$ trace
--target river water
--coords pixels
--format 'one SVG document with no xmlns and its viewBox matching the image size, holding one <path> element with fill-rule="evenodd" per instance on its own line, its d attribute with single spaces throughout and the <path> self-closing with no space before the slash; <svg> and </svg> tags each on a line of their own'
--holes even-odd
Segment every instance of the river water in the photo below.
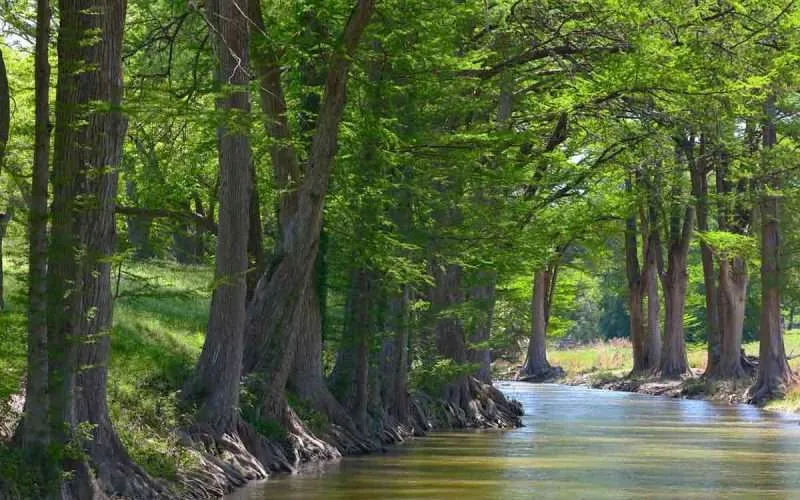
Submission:
<svg viewBox="0 0 800 500">
<path fill-rule="evenodd" d="M 521 401 L 525 410 L 524 428 L 502 431 L 467 431 L 431 433 L 429 437 L 412 440 L 384 454 L 350 457 L 290 476 L 273 478 L 230 496 L 237 500 L 298 499 L 563 499 L 629 499 L 748 498 L 800 499 L 800 428 L 798 416 L 765 412 L 750 406 L 728 406 L 703 401 L 681 400 L 547 384 L 499 383 L 499 387 L 509 396 Z"/>
</svg>

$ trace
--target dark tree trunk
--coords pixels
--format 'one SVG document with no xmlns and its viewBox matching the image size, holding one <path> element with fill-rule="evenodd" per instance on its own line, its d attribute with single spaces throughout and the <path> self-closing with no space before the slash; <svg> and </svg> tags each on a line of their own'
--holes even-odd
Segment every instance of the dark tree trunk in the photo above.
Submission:
<svg viewBox="0 0 800 500">
<path fill-rule="evenodd" d="M 122 67 L 121 52 L 125 10 L 125 1 L 61 0 L 59 4 L 58 69 L 55 146 L 53 177 L 52 234 L 48 273 L 48 337 L 51 381 L 52 435 L 57 444 L 66 445 L 79 427 L 92 426 L 91 439 L 80 443 L 86 452 L 86 460 L 67 453 L 64 463 L 65 470 L 74 472 L 64 481 L 64 492 L 76 498 L 90 498 L 105 492 L 124 497 L 150 498 L 156 495 L 155 483 L 130 460 L 109 419 L 106 391 L 112 312 L 110 264 L 115 238 L 114 207 L 125 122 L 120 111 L 122 92 Z"/>
<path fill-rule="evenodd" d="M 380 369 L 383 384 L 381 397 L 388 413 L 400 422 L 405 423 L 409 421 L 408 393 L 409 337 L 409 315 L 408 308 L 410 300 L 410 290 L 408 286 L 404 286 L 401 291 L 391 296 L 389 300 L 386 328 L 388 337 L 383 344 Z"/>
<path fill-rule="evenodd" d="M 721 347 L 718 302 L 713 255 L 710 247 L 704 240 L 700 239 L 701 260 L 703 269 L 704 289 L 706 308 L 706 319 L 708 343 L 706 373 L 712 373 L 720 359 Z M 708 232 L 708 182 L 709 164 L 707 157 L 706 140 L 701 136 L 699 156 L 691 166 L 692 193 L 695 199 L 697 222 L 697 230 L 701 233 Z"/>
<path fill-rule="evenodd" d="M 634 364 L 633 369 L 634 374 L 645 373 L 652 369 L 648 362 L 647 356 L 643 309 L 643 300 L 644 282 L 638 259 L 637 227 L 635 214 L 626 219 L 625 243 L 626 271 L 628 287 L 630 333 L 632 344 Z M 626 191 L 632 192 L 632 181 L 626 180 Z"/>
<path fill-rule="evenodd" d="M 247 301 L 251 299 L 257 285 L 259 277 L 263 275 L 266 265 L 263 228 L 261 218 L 260 203 L 255 166 L 252 162 L 249 170 L 251 174 L 249 213 L 249 231 L 247 243 L 249 263 L 249 267 L 247 273 Z"/>
<path fill-rule="evenodd" d="M 454 309 L 463 304 L 465 296 L 462 286 L 463 269 L 459 266 L 452 263 L 444 266 L 435 266 L 433 270 L 435 285 L 431 291 L 431 309 L 437 316 L 435 327 L 435 336 L 437 351 L 443 358 L 452 360 L 458 365 L 462 365 L 467 362 L 467 356 L 465 338 L 465 333 L 462 320 L 454 314 Z M 444 386 L 442 397 L 458 408 L 466 408 L 471 398 L 467 376 L 460 376 Z"/>
<path fill-rule="evenodd" d="M 786 385 L 792 381 L 793 375 L 786 358 L 781 320 L 781 300 L 780 296 L 781 278 L 781 254 L 779 216 L 779 197 L 769 191 L 780 189 L 778 174 L 768 173 L 763 186 L 760 202 L 761 226 L 761 300 L 759 370 L 757 382 L 749 391 L 750 399 L 754 401 L 760 401 L 783 392 Z M 777 143 L 775 98 L 770 96 L 765 106 L 767 120 L 762 130 L 762 142 L 765 149 L 772 148 Z"/>
<path fill-rule="evenodd" d="M 489 341 L 492 327 L 496 294 L 496 272 L 480 271 L 477 277 L 478 283 L 468 290 L 468 299 L 475 303 L 476 314 L 472 321 L 469 339 L 469 344 L 484 344 Z M 477 379 L 485 383 L 491 383 L 491 351 L 487 346 L 478 348 L 470 348 L 467 353 L 468 362 L 478 364 L 478 370 L 475 375 Z"/>
<path fill-rule="evenodd" d="M 546 338 L 548 299 L 548 285 L 549 279 L 547 270 L 534 272 L 533 287 L 533 292 L 531 304 L 531 336 L 529 342 L 526 361 L 521 374 L 526 377 L 536 377 L 541 376 L 549 372 L 551 368 L 546 356 Z"/>
<path fill-rule="evenodd" d="M 2 55 L 0 52 L 0 171 L 5 163 L 6 151 L 10 130 L 10 93 L 5 63 Z M 0 312 L 4 307 L 4 288 L 3 284 L 4 272 L 2 261 L 3 254 L 2 249 L 2 239 L 5 234 L 5 230 L 10 218 L 6 212 L 0 215 L 0 231 L 3 231 L 0 235 Z M 37 39 L 40 34 L 37 30 Z M 37 16 L 41 14 L 37 12 Z M 37 27 L 39 22 L 37 19 Z"/>
<path fill-rule="evenodd" d="M 49 420 L 47 328 L 47 244 L 48 197 L 50 136 L 49 129 L 49 91 L 50 83 L 49 46 L 50 8 L 48 0 L 37 0 L 37 26 L 35 68 L 35 125 L 34 152 L 29 213 L 28 351 L 24 421 L 21 426 L 20 444 L 32 455 L 32 461 L 47 461 L 46 454 L 49 443 Z M 0 305 L 2 302 L 2 270 L 0 266 Z"/>
<path fill-rule="evenodd" d="M 660 302 L 658 289 L 660 272 L 663 266 L 660 234 L 658 228 L 657 201 L 657 188 L 654 181 L 650 178 L 647 182 L 651 184 L 648 188 L 649 196 L 647 212 L 641 215 L 643 229 L 644 253 L 643 286 L 647 300 L 647 321 L 643 344 L 645 363 L 649 371 L 657 371 L 660 365 L 662 346 L 662 341 L 660 327 Z"/>
<path fill-rule="evenodd" d="M 345 327 L 335 369 L 331 379 L 335 394 L 348 410 L 359 428 L 363 431 L 367 428 L 368 391 L 370 355 L 370 345 L 376 325 L 376 299 L 379 295 L 374 273 L 364 269 L 356 269 L 351 272 L 349 290 L 345 313 Z"/>
<path fill-rule="evenodd" d="M 234 432 L 238 427 L 239 391 L 243 350 L 243 336 L 245 323 L 248 228 L 250 218 L 242 215 L 250 211 L 251 180 L 252 176 L 249 137 L 241 131 L 235 121 L 249 110 L 248 76 L 245 69 L 248 64 L 249 31 L 246 17 L 232 0 L 218 0 L 210 10 L 213 29 L 217 36 L 217 53 L 219 60 L 218 78 L 221 86 L 232 86 L 215 105 L 225 121 L 218 129 L 219 177 L 219 223 L 216 254 L 215 283 L 206 338 L 197 366 L 195 376 L 187 393 L 188 398 L 199 400 L 198 422 L 202 425 L 207 425 L 217 433 Z"/>
<path fill-rule="evenodd" d="M 358 0 L 345 28 L 341 47 L 332 54 L 323 93 L 323 99 L 312 139 L 308 163 L 301 182 L 299 177 L 297 157 L 284 140 L 290 137 L 276 57 L 262 45 L 258 58 L 254 57 L 262 88 L 261 99 L 267 130 L 271 137 L 278 140 L 272 150 L 277 186 L 283 188 L 296 188 L 282 196 L 279 214 L 280 240 L 273 260 L 259 281 L 248 309 L 245 367 L 248 371 L 260 371 L 270 383 L 262 402 L 265 416 L 285 422 L 285 386 L 294 363 L 298 333 L 294 319 L 300 319 L 304 313 L 300 300 L 307 289 L 313 287 L 312 276 L 320 242 L 324 201 L 327 193 L 338 137 L 338 129 L 346 99 L 346 85 L 353 54 L 375 8 L 375 0 Z M 250 14 L 257 28 L 264 27 L 259 2 L 250 1 Z"/>
</svg>

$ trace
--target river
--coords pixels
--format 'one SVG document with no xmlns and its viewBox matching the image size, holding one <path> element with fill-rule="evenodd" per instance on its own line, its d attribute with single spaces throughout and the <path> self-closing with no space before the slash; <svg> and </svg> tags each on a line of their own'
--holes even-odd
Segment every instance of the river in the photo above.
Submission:
<svg viewBox="0 0 800 500">
<path fill-rule="evenodd" d="M 548 384 L 500 383 L 499 387 L 509 396 L 522 402 L 525 413 L 523 428 L 501 431 L 437 432 L 395 447 L 385 454 L 350 457 L 293 475 L 273 478 L 229 496 L 236 500 L 299 499 L 542 499 L 599 499 L 751 498 L 800 499 L 800 428 L 798 416 L 766 412 L 750 406 L 728 406 L 705 401 L 683 400 Z"/>
</svg>

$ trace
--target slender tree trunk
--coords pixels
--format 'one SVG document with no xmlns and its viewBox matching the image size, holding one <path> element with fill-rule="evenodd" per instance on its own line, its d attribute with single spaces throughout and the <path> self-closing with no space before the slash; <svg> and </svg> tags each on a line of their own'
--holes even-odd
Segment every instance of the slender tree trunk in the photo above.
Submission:
<svg viewBox="0 0 800 500">
<path fill-rule="evenodd" d="M 453 309 L 463 304 L 465 296 L 462 286 L 463 270 L 459 265 L 449 264 L 443 267 L 436 266 L 433 273 L 436 284 L 431 291 L 431 307 L 437 318 L 435 325 L 435 335 L 437 351 L 443 358 L 453 360 L 458 366 L 467 362 L 467 356 L 465 338 L 465 333 L 462 320 L 455 315 Z M 446 385 L 443 391 L 442 397 L 458 408 L 466 408 L 471 398 L 467 376 L 460 376 Z"/>
<path fill-rule="evenodd" d="M 643 283 L 644 293 L 647 298 L 647 321 L 643 344 L 644 344 L 644 364 L 648 371 L 654 372 L 658 370 L 661 358 L 662 344 L 660 322 L 659 276 L 663 266 L 661 261 L 662 257 L 661 241 L 658 226 L 657 199 L 658 191 L 654 181 L 647 179 L 649 197 L 647 209 L 641 213 L 642 227 L 642 237 L 644 244 L 644 256 Z"/>
<path fill-rule="evenodd" d="M 760 203 L 761 225 L 761 280 L 762 284 L 761 301 L 759 367 L 758 380 L 749 392 L 751 401 L 760 401 L 771 396 L 782 393 L 786 385 L 792 381 L 793 375 L 786 358 L 781 320 L 781 299 L 780 295 L 781 277 L 781 254 L 779 216 L 779 197 L 771 191 L 781 187 L 776 173 L 770 173 L 764 183 L 764 191 L 761 195 Z M 772 148 L 777 143 L 775 97 L 769 97 L 765 106 L 767 120 L 762 130 L 762 144 L 765 149 Z"/>
<path fill-rule="evenodd" d="M 378 293 L 373 273 L 364 269 L 356 269 L 351 272 L 349 291 L 345 314 L 345 327 L 335 369 L 332 378 L 332 386 L 337 397 L 349 411 L 357 425 L 363 432 L 367 427 L 367 422 L 370 345 L 375 325 L 375 299 Z"/>
<path fill-rule="evenodd" d="M 386 324 L 388 337 L 384 342 L 381 359 L 382 363 L 381 370 L 383 385 L 381 397 L 389 414 L 405 424 L 409 421 L 408 393 L 409 329 L 408 307 L 410 300 L 410 290 L 408 286 L 404 286 L 401 290 L 390 297 Z"/>
<path fill-rule="evenodd" d="M 706 309 L 706 320 L 708 344 L 707 355 L 706 373 L 711 373 L 719 362 L 720 356 L 720 334 L 718 302 L 713 255 L 710 247 L 702 238 L 699 243 L 703 270 L 704 290 Z M 692 193 L 696 204 L 697 230 L 701 233 L 708 232 L 708 172 L 709 172 L 705 137 L 701 137 L 700 143 L 699 156 L 693 163 L 691 170 Z"/>
<path fill-rule="evenodd" d="M 34 152 L 29 213 L 29 261 L 28 346 L 26 392 L 24 420 L 20 428 L 22 432 L 20 444 L 32 454 L 32 461 L 47 460 L 46 454 L 49 443 L 49 419 L 47 328 L 47 252 L 48 240 L 47 231 L 50 133 L 49 128 L 49 109 L 50 67 L 48 58 L 49 50 L 50 11 L 49 0 L 37 0 L 37 26 L 35 68 L 35 127 Z"/>
<path fill-rule="evenodd" d="M 0 53 L 0 171 L 1 171 L 5 161 L 7 145 L 10 132 L 10 93 L 6 68 L 2 53 Z M 4 307 L 4 291 L 3 280 L 4 276 L 3 261 L 2 241 L 5 235 L 5 230 L 10 218 L 6 212 L 0 215 L 0 243 L 0 312 Z M 37 30 L 37 39 L 40 34 Z M 37 17 L 37 28 L 39 22 Z M 42 13 L 37 12 L 37 16 Z"/>
<path fill-rule="evenodd" d="M 257 285 L 259 277 L 263 275 L 266 267 L 265 251 L 264 246 L 264 233 L 261 219 L 260 200 L 257 183 L 257 178 L 255 166 L 251 161 L 250 170 L 251 176 L 250 183 L 251 193 L 249 207 L 249 231 L 247 243 L 249 263 L 249 267 L 247 273 L 247 301 L 251 299 Z"/>
<path fill-rule="evenodd" d="M 221 88 L 230 85 L 230 89 L 223 89 L 224 96 L 218 99 L 216 106 L 226 122 L 217 129 L 220 179 L 219 197 L 220 201 L 215 273 L 215 283 L 206 338 L 197 366 L 195 376 L 187 393 L 188 397 L 199 399 L 200 405 L 198 420 L 218 433 L 234 432 L 238 426 L 239 390 L 243 350 L 243 334 L 245 325 L 247 255 L 249 217 L 242 216 L 249 213 L 252 177 L 249 138 L 237 121 L 249 111 L 248 77 L 247 73 L 249 36 L 246 16 L 239 9 L 233 0 L 217 0 L 210 10 L 213 32 L 217 34 L 217 52 L 219 59 L 218 77 Z"/>
<path fill-rule="evenodd" d="M 522 374 L 527 377 L 537 377 L 548 373 L 551 368 L 546 356 L 547 301 L 548 289 L 548 274 L 546 270 L 534 272 L 532 301 L 531 305 L 531 335 L 528 347 L 527 358 L 522 370 Z"/>
<path fill-rule="evenodd" d="M 476 303 L 477 315 L 473 320 L 469 339 L 470 344 L 478 344 L 488 342 L 491 333 L 495 302 L 496 290 L 496 272 L 480 271 L 477 277 L 479 282 L 469 290 L 468 299 Z M 491 350 L 487 347 L 475 349 L 469 349 L 467 354 L 469 362 L 478 364 L 477 378 L 485 383 L 491 383 Z"/>
<path fill-rule="evenodd" d="M 626 220 L 625 243 L 626 271 L 628 286 L 630 333 L 632 343 L 634 364 L 633 369 L 634 374 L 644 373 L 651 369 L 647 361 L 646 343 L 643 313 L 643 298 L 644 282 L 639 264 L 638 255 L 637 230 L 636 218 L 632 215 Z M 631 180 L 626 180 L 626 191 L 632 192 L 632 184 Z"/>
</svg>

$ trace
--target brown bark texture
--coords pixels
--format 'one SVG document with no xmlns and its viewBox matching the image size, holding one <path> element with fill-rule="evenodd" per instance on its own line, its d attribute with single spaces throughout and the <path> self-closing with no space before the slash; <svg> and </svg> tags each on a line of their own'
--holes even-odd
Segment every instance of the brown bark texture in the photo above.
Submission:
<svg viewBox="0 0 800 500">
<path fill-rule="evenodd" d="M 218 78 L 222 94 L 217 100 L 216 106 L 224 121 L 217 130 L 219 166 L 219 216 L 215 271 L 215 281 L 206 338 L 187 397 L 199 400 L 198 421 L 220 434 L 238 429 L 239 390 L 243 349 L 243 335 L 246 316 L 246 276 L 248 265 L 247 247 L 249 218 L 242 215 L 249 213 L 251 190 L 251 159 L 249 138 L 242 120 L 249 110 L 248 76 L 246 70 L 248 63 L 249 29 L 246 17 L 234 0 L 217 0 L 209 10 L 211 28 L 217 36 Z"/>
</svg>

